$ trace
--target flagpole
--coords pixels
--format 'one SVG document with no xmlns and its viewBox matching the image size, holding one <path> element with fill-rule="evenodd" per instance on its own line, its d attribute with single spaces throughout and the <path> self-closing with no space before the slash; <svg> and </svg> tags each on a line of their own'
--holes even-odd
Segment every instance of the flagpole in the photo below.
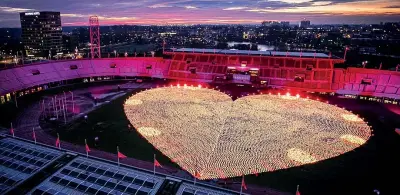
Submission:
<svg viewBox="0 0 400 195">
<path fill-rule="evenodd" d="M 34 143 L 37 144 L 35 132 L 35 128 L 33 126 L 33 133 Z"/>
<path fill-rule="evenodd" d="M 118 164 L 118 168 L 120 166 L 119 157 L 118 153 L 119 155 L 119 146 L 117 146 L 117 156 L 118 162 L 117 160 Z"/>
<path fill-rule="evenodd" d="M 13 138 L 15 137 L 14 132 L 13 126 L 11 121 L 11 131 Z"/>
<path fill-rule="evenodd" d="M 88 155 L 87 144 L 87 140 L 85 138 L 85 145 L 86 155 L 88 159 Z"/>
<path fill-rule="evenodd" d="M 240 195 L 242 195 L 243 187 L 244 174 L 243 176 L 242 174 L 242 178 L 240 191 Z"/>
<path fill-rule="evenodd" d="M 196 170 L 195 172 L 194 175 L 195 173 L 194 178 L 194 185 L 196 185 L 196 176 L 197 178 L 196 174 Z"/>
<path fill-rule="evenodd" d="M 196 169 L 198 168 L 198 161 L 196 158 L 196 168 L 194 174 L 194 185 L 196 185 L 196 181 L 197 173 Z"/>
<path fill-rule="evenodd" d="M 46 110 L 45 101 L 43 98 L 43 103 L 42 104 L 43 106 L 44 118 L 47 118 Z"/>
<path fill-rule="evenodd" d="M 346 46 L 345 49 L 344 55 L 343 59 L 346 60 L 347 51 L 350 49 Z"/>
<path fill-rule="evenodd" d="M 57 133 L 58 143 L 58 148 L 61 149 L 61 144 L 59 136 L 59 133 Z"/>
</svg>

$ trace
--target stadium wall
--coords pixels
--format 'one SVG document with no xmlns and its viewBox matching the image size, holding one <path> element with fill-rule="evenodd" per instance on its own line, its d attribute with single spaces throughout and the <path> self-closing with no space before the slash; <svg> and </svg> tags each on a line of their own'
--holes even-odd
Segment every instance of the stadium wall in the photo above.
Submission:
<svg viewBox="0 0 400 195">
<path fill-rule="evenodd" d="M 341 94 L 364 95 L 400 99 L 400 72 L 384 70 L 355 68 L 341 69 L 334 69 L 333 64 L 337 62 L 332 59 L 294 58 L 268 57 L 265 59 L 261 57 L 239 56 L 209 55 L 194 55 L 189 55 L 175 56 L 171 59 L 155 58 L 111 58 L 107 59 L 56 61 L 15 67 L 8 69 L 0 70 L 0 97 L 13 92 L 58 81 L 101 76 L 120 76 L 132 77 L 139 76 L 205 82 L 212 82 L 215 77 L 224 75 L 228 66 L 235 65 L 240 65 L 241 62 L 248 61 L 247 66 L 259 68 L 260 72 L 260 78 L 267 80 L 270 86 L 286 88 L 293 88 L 306 91 L 325 92 L 333 92 Z M 302 74 L 306 76 L 304 82 L 297 82 L 292 78 L 297 74 Z M 197 70 L 196 74 L 192 74 L 187 68 L 191 66 L 196 66 Z M 312 70 L 306 70 L 308 66 L 312 66 Z M 192 60 L 188 64 L 187 60 Z"/>
</svg>

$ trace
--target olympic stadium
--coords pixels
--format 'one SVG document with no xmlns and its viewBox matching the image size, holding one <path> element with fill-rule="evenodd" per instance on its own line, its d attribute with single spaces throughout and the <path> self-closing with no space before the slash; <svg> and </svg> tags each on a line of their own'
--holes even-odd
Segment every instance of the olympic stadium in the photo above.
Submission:
<svg viewBox="0 0 400 195">
<path fill-rule="evenodd" d="M 333 67 L 344 60 L 322 53 L 274 52 L 182 48 L 164 52 L 164 57 L 130 57 L 48 61 L 40 63 L 10 67 L 0 70 L 1 123 L 3 127 L 0 143 L 1 153 L 1 183 L 0 190 L 2 194 L 234 194 L 294 194 L 298 185 L 302 194 L 371 194 L 376 188 L 384 194 L 392 194 L 396 188 L 391 179 L 398 175 L 400 137 L 396 131 L 400 124 L 400 73 L 396 71 L 356 68 L 339 69 Z"/>
</svg>

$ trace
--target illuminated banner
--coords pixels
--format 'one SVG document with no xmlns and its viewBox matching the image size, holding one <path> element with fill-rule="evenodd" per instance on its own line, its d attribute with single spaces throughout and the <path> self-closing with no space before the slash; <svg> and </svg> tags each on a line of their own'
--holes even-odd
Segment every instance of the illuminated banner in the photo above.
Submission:
<svg viewBox="0 0 400 195">
<path fill-rule="evenodd" d="M 40 12 L 28 12 L 30 13 L 25 13 L 25 16 L 38 15 L 40 15 Z"/>
</svg>

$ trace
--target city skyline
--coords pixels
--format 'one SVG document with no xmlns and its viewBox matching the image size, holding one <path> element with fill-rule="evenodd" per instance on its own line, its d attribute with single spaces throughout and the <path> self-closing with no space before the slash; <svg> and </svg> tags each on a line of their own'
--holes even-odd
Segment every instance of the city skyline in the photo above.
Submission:
<svg viewBox="0 0 400 195">
<path fill-rule="evenodd" d="M 366 24 L 384 22 L 396 22 L 400 21 L 400 3 L 389 0 L 261 0 L 257 1 L 241 0 L 232 0 L 228 2 L 223 0 L 139 0 L 135 1 L 123 0 L 107 0 L 89 1 L 67 0 L 65 4 L 51 0 L 39 0 L 35 1 L 25 0 L 3 0 L 0 4 L 0 27 L 20 27 L 19 18 L 19 12 L 52 11 L 57 11 L 61 12 L 62 22 L 63 26 L 83 26 L 88 25 L 88 19 L 90 15 L 98 15 L 102 25 L 146 25 L 153 24 L 157 25 L 174 24 L 259 24 L 265 20 L 288 21 L 293 24 L 297 23 L 304 18 L 311 21 L 312 24 Z"/>
</svg>

